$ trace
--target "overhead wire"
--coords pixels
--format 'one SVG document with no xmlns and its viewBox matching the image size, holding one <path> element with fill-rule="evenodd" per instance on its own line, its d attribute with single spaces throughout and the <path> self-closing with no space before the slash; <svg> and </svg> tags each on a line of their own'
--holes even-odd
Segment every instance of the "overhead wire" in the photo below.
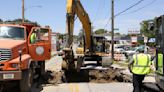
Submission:
<svg viewBox="0 0 164 92">
<path fill-rule="evenodd" d="M 105 19 L 108 18 L 110 11 L 109 9 L 106 13 L 105 18 Z M 111 2 L 106 2 L 109 3 Z M 109 0 L 109 1 L 110 1 L 111 0 Z"/>
<path fill-rule="evenodd" d="M 97 25 L 99 22 L 103 22 L 98 20 L 100 20 L 100 17 L 99 16 L 104 13 L 104 11 L 106 7 L 106 3 L 105 0 L 102 0 L 103 1 L 99 0 L 99 6 L 95 15 L 96 15 L 94 19 L 92 22 L 93 23 L 94 27 L 97 27 L 95 25 Z M 95 21 L 99 21 L 99 22 L 95 22 Z M 97 23 L 97 24 L 96 23 Z"/>
<path fill-rule="evenodd" d="M 94 18 L 93 21 L 93 23 L 96 19 L 100 11 L 100 7 L 102 2 L 100 1 L 102 0 L 99 0 L 99 4 Z"/>
<path fill-rule="evenodd" d="M 138 5 L 144 1 L 145 0 L 139 0 L 139 1 L 129 7 L 124 10 L 120 12 L 113 16 L 116 17 L 120 15 L 134 7 Z M 112 19 L 111 16 L 104 27 L 104 29 L 105 29 L 111 20 Z"/>
<path fill-rule="evenodd" d="M 125 14 L 127 14 L 134 13 L 139 11 L 149 6 L 150 5 L 151 5 L 156 1 L 158 0 L 152 0 L 151 2 L 135 10 L 128 13 Z"/>
<path fill-rule="evenodd" d="M 129 10 L 134 7 L 138 5 L 145 0 L 141 0 L 139 1 L 133 5 L 132 5 L 126 9 L 116 14 L 114 17 L 118 16 Z"/>
<path fill-rule="evenodd" d="M 93 22 L 97 20 L 98 16 L 100 14 L 100 10 L 101 12 L 104 10 L 105 4 L 105 0 L 103 0 L 103 2 L 100 0 L 99 1 L 99 6 L 95 15 L 96 15 L 94 19 L 93 18 Z"/>
</svg>

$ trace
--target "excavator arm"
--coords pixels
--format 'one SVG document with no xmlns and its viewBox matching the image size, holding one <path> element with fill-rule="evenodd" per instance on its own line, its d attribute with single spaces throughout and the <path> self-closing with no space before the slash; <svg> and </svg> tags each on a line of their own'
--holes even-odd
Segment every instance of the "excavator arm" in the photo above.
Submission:
<svg viewBox="0 0 164 92">
<path fill-rule="evenodd" d="M 74 69 L 76 68 L 78 72 L 81 68 L 80 67 L 85 64 L 86 61 L 87 63 L 87 59 L 92 64 L 90 61 L 96 61 L 97 66 L 102 64 L 102 62 L 107 62 L 111 59 L 110 58 L 106 59 L 102 59 L 103 56 L 101 55 L 97 55 L 95 50 L 94 37 L 92 37 L 91 22 L 89 17 L 87 13 L 83 7 L 80 1 L 81 0 L 67 0 L 67 13 L 66 17 L 67 35 L 68 33 L 67 38 L 66 49 L 64 49 L 65 55 L 63 59 L 63 62 L 64 60 L 66 66 L 63 67 L 65 67 L 69 70 Z M 82 25 L 84 33 L 85 38 L 84 41 L 84 53 L 85 54 L 77 56 L 79 55 L 73 53 L 72 47 L 73 39 L 74 25 L 75 17 L 76 15 L 79 19 Z M 76 65 L 74 61 L 77 61 L 77 67 Z"/>
<path fill-rule="evenodd" d="M 75 15 L 77 16 L 82 24 L 83 30 L 84 28 L 85 38 L 85 47 L 87 50 L 88 48 L 90 52 L 92 49 L 90 48 L 92 48 L 91 44 L 92 46 L 91 40 L 92 42 L 91 31 L 91 23 L 89 17 L 87 13 L 83 7 L 80 1 L 81 0 L 67 0 L 67 16 L 66 14 L 67 18 L 67 33 L 68 31 L 67 43 L 66 47 L 70 48 L 72 47 L 73 39 L 74 23 L 75 19 Z"/>
</svg>

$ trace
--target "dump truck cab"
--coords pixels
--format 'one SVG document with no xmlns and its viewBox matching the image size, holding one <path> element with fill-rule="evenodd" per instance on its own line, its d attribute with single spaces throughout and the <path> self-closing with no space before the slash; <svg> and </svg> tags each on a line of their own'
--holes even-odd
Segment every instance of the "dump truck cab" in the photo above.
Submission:
<svg viewBox="0 0 164 92">
<path fill-rule="evenodd" d="M 31 86 L 35 78 L 38 78 L 44 74 L 45 70 L 45 60 L 50 59 L 51 55 L 51 29 L 48 27 L 43 27 L 37 26 L 33 24 L 27 24 L 23 23 L 25 24 L 0 24 L 0 71 L 0 82 L 1 84 L 5 84 L 7 80 L 9 82 L 15 80 L 19 82 L 20 91 L 23 92 L 28 92 L 31 90 Z M 33 43 L 32 41 L 33 39 Z"/>
<path fill-rule="evenodd" d="M 23 26 L 13 25 L 7 24 L 4 24 L 0 25 L 0 44 L 1 42 L 0 47 L 0 63 L 1 65 L 0 69 L 3 70 L 19 70 L 20 67 L 18 67 L 20 63 L 19 56 L 19 51 L 23 50 L 22 55 L 24 56 L 22 56 L 23 58 L 21 59 L 27 58 L 25 59 L 29 59 L 30 57 L 29 55 L 25 55 L 29 52 L 28 51 L 26 43 L 27 38 L 26 33 L 26 28 Z M 16 60 L 13 61 L 11 60 L 16 59 L 17 57 L 18 61 Z M 1 78 L 3 78 L 2 76 Z"/>
</svg>

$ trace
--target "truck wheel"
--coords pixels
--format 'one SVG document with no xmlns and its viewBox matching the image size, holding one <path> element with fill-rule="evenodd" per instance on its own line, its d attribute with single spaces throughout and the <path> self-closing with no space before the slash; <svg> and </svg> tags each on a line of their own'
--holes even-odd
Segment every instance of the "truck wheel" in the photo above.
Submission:
<svg viewBox="0 0 164 92">
<path fill-rule="evenodd" d="M 24 70 L 22 73 L 22 79 L 20 81 L 20 86 L 19 84 L 20 90 L 20 92 L 31 92 L 32 82 L 33 84 L 32 70 L 30 69 L 26 69 L 28 70 Z"/>
<path fill-rule="evenodd" d="M 41 61 L 40 63 L 39 61 L 40 67 L 40 75 L 43 76 L 44 76 L 45 72 L 45 61 Z"/>
</svg>

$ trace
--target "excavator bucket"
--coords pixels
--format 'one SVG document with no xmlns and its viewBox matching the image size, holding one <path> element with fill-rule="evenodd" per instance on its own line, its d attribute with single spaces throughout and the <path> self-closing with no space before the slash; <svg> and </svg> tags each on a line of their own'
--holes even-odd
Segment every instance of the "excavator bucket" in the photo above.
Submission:
<svg viewBox="0 0 164 92">
<path fill-rule="evenodd" d="M 110 57 L 102 57 L 102 67 L 108 67 L 112 65 L 113 63 L 112 58 Z"/>
</svg>

